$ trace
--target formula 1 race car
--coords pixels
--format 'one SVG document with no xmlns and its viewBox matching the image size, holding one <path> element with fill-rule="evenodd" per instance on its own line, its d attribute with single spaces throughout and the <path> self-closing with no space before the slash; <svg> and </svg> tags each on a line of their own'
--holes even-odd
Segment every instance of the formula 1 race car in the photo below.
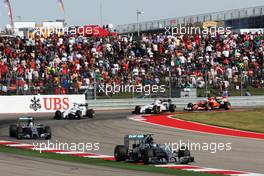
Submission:
<svg viewBox="0 0 264 176">
<path fill-rule="evenodd" d="M 133 112 L 132 110 L 132 114 L 158 114 L 162 112 L 175 112 L 176 110 L 176 105 L 171 103 L 173 102 L 169 99 L 164 100 L 160 100 L 156 99 L 153 103 L 146 105 L 139 107 L 141 106 L 136 106 L 134 110 Z"/>
<path fill-rule="evenodd" d="M 55 113 L 54 119 L 58 120 L 63 119 L 82 119 L 84 117 L 90 118 L 94 118 L 94 115 L 95 113 L 93 109 L 88 109 L 88 103 L 82 104 L 74 103 L 72 108 L 70 108 L 67 110 L 63 112 L 62 112 L 58 110 Z"/>
<path fill-rule="evenodd" d="M 229 110 L 231 108 L 231 104 L 227 99 L 226 97 L 209 97 L 207 101 L 201 101 L 195 104 L 191 103 L 188 103 L 187 107 L 186 107 L 183 109 L 189 111 L 202 110 L 211 110 L 222 109 Z"/>
<path fill-rule="evenodd" d="M 189 150 L 185 147 L 181 147 L 177 152 L 173 152 L 169 146 L 154 143 L 152 136 L 153 135 L 147 134 L 133 134 L 131 135 L 126 135 L 124 138 L 124 145 L 118 145 L 115 147 L 114 154 L 115 160 L 119 162 L 121 161 L 136 162 L 144 162 L 144 164 L 163 164 L 172 163 L 183 164 L 187 164 L 190 162 L 194 162 L 194 157 L 192 157 Z"/>
<path fill-rule="evenodd" d="M 45 126 L 41 124 L 36 125 L 34 122 L 34 121 L 33 117 L 28 116 L 26 117 L 19 117 L 18 120 L 17 124 L 10 125 L 9 130 L 9 136 L 11 137 L 15 137 L 18 139 L 47 139 L 47 140 L 51 139 L 51 129 L 49 126 Z"/>
</svg>

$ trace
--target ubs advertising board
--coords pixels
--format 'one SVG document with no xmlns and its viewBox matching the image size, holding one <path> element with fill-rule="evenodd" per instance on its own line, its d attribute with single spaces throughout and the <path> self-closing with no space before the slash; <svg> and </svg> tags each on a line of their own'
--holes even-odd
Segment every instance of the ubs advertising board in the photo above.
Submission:
<svg viewBox="0 0 264 176">
<path fill-rule="evenodd" d="M 72 107 L 73 103 L 85 103 L 85 95 L 27 95 L 25 96 L 0 96 L 0 113 L 45 113 L 54 112 L 58 110 L 64 111 Z"/>
</svg>

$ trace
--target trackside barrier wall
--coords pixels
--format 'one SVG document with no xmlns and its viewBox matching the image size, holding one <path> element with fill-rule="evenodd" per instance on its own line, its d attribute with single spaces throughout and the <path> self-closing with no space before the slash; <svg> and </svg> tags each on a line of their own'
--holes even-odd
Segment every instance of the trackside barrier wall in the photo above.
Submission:
<svg viewBox="0 0 264 176">
<path fill-rule="evenodd" d="M 83 95 L 30 95 L 26 96 L 0 96 L 0 114 L 3 113 L 45 113 L 54 112 L 57 110 L 61 110 L 63 111 L 71 107 L 73 103 L 82 103 L 89 102 L 89 108 L 92 108 L 96 110 L 126 109 L 133 109 L 137 105 L 143 105 L 151 103 L 155 100 L 153 99 L 123 99 L 93 100 L 89 100 L 85 101 L 85 96 Z M 232 106 L 248 107 L 259 106 L 264 106 L 264 96 L 252 96 L 250 97 L 229 97 L 228 99 L 231 103 Z M 202 100 L 206 100 L 206 98 L 175 98 L 171 100 L 175 103 L 178 108 L 183 108 L 190 102 L 194 103 Z"/>
<path fill-rule="evenodd" d="M 85 103 L 85 95 L 31 95 L 25 96 L 0 96 L 0 114 L 3 113 L 45 113 L 54 112 L 57 110 L 66 110 L 70 107 L 71 107 L 73 103 Z"/>
<path fill-rule="evenodd" d="M 94 109 L 97 110 L 101 110 L 120 109 L 132 109 L 137 105 L 143 105 L 151 103 L 155 100 L 153 99 L 116 99 L 102 100 L 98 99 L 100 100 L 88 100 L 87 102 L 89 103 L 89 107 Z M 259 106 L 264 106 L 264 96 L 252 96 L 250 97 L 229 97 L 228 99 L 231 103 L 232 106 L 248 107 Z M 179 108 L 184 108 L 187 104 L 191 102 L 194 103 L 202 100 L 206 100 L 206 98 L 176 98 L 172 99 L 173 103 Z"/>
</svg>

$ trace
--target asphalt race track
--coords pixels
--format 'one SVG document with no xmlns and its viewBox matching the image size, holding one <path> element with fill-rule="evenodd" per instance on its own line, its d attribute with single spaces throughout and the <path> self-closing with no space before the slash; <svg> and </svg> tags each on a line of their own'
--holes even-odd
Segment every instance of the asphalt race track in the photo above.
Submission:
<svg viewBox="0 0 264 176">
<path fill-rule="evenodd" d="M 264 174 L 264 170 L 263 166 L 264 160 L 264 140 L 259 140 L 243 138 L 197 133 L 153 125 L 148 124 L 127 119 L 127 115 L 130 115 L 130 111 L 121 110 L 123 111 L 96 111 L 96 119 L 68 120 L 64 120 L 56 121 L 52 119 L 52 115 L 42 115 L 37 117 L 40 123 L 51 126 L 53 135 L 51 142 L 84 143 L 100 143 L 100 150 L 96 151 L 87 151 L 90 152 L 102 154 L 113 155 L 113 150 L 115 145 L 123 143 L 123 138 L 125 134 L 130 134 L 147 133 L 154 134 L 154 138 L 157 143 L 175 143 L 181 141 L 186 142 L 205 143 L 231 143 L 232 149 L 231 151 L 219 151 L 215 153 L 211 153 L 210 151 L 192 151 L 192 155 L 194 156 L 196 161 L 194 165 L 205 167 L 244 171 L 259 173 Z M 13 114 L 15 115 L 1 115 L 0 120 L 0 140 L 15 140 L 8 137 L 8 128 L 9 124 L 15 122 L 15 118 L 19 115 Z M 44 142 L 46 141 L 21 140 L 22 143 L 31 143 Z M 11 164 L 17 160 L 12 160 L 12 156 L 6 156 Z M 30 162 L 46 163 L 47 162 L 39 159 Z M 61 166 L 63 171 L 68 164 L 62 162 Z M 109 168 L 103 168 L 101 174 Z M 88 168 L 97 168 L 93 166 L 85 166 Z M 113 175 L 125 175 L 121 173 Z M 27 160 L 27 158 L 20 158 L 23 160 Z M 0 165 L 3 165 L 1 160 Z"/>
</svg>

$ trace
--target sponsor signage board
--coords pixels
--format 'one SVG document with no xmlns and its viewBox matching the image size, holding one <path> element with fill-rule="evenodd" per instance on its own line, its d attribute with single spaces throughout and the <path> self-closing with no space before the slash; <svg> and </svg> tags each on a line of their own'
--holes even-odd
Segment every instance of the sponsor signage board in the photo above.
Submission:
<svg viewBox="0 0 264 176">
<path fill-rule="evenodd" d="M 72 107 L 73 103 L 85 103 L 85 95 L 31 95 L 25 96 L 0 96 L 0 113 L 43 113 L 54 112 L 58 110 L 64 111 Z"/>
</svg>

